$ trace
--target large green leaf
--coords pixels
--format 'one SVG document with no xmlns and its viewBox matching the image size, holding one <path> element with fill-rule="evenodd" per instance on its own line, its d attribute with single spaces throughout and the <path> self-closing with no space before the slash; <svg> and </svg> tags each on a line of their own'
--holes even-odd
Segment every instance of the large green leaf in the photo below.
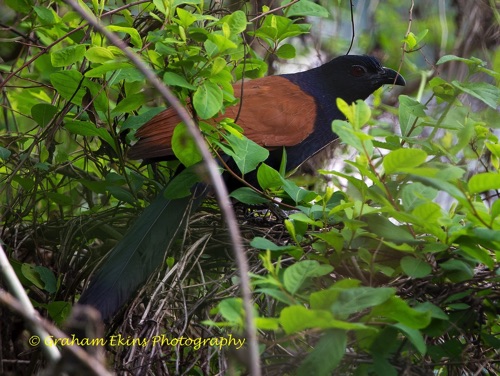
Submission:
<svg viewBox="0 0 500 376">
<path fill-rule="evenodd" d="M 430 324 L 431 318 L 431 313 L 413 309 L 403 299 L 393 296 L 382 304 L 375 306 L 371 313 L 372 317 L 380 317 L 389 318 L 395 320 L 399 323 L 413 329 L 421 329 L 426 327 Z"/>
<path fill-rule="evenodd" d="M 284 287 L 292 294 L 294 294 L 300 290 L 303 286 L 310 278 L 322 276 L 327 274 L 333 271 L 333 267 L 329 265 L 320 264 L 314 260 L 305 260 L 296 263 L 285 269 L 284 273 L 283 278 Z"/>
<path fill-rule="evenodd" d="M 285 10 L 286 17 L 301 16 L 307 16 L 327 18 L 330 16 L 329 11 L 324 7 L 312 1 L 308 0 L 300 0 Z M 282 5 L 289 4 L 292 0 L 286 0 L 282 2 Z"/>
<path fill-rule="evenodd" d="M 409 276 L 415 278 L 422 278 L 428 275 L 432 272 L 432 267 L 428 263 L 423 260 L 413 257 L 409 256 L 405 256 L 400 260 L 401 267 L 404 273 Z"/>
<path fill-rule="evenodd" d="M 262 163 L 259 167 L 257 171 L 257 179 L 259 184 L 262 189 L 277 188 L 281 187 L 283 183 L 282 182 L 282 178 L 278 171 L 277 171 L 271 167 L 264 163 Z"/>
<path fill-rule="evenodd" d="M 106 142 L 116 151 L 116 146 L 115 142 L 113 138 L 108 131 L 104 128 L 97 127 L 97 126 L 90 122 L 82 121 L 65 121 L 65 128 L 72 133 L 75 134 L 88 137 L 94 136 L 98 137 Z"/>
<path fill-rule="evenodd" d="M 485 82 L 463 82 L 453 81 L 452 84 L 464 92 L 480 100 L 495 110 L 499 106 L 500 98 L 500 89 L 493 85 L 489 84 Z"/>
<path fill-rule="evenodd" d="M 307 376 L 311 375 L 320 376 L 330 376 L 335 369 L 339 364 L 346 352 L 347 342 L 347 335 L 346 331 L 337 329 L 332 329 L 323 334 L 323 335 L 313 350 L 300 365 L 297 371 L 297 376 Z"/>
<path fill-rule="evenodd" d="M 209 119 L 215 116 L 221 111 L 223 102 L 223 94 L 221 88 L 217 85 L 209 81 L 204 81 L 198 88 L 195 92 L 193 96 L 193 103 L 197 116 L 202 119 Z"/>
<path fill-rule="evenodd" d="M 202 156 L 187 127 L 184 123 L 180 123 L 175 127 L 172 138 L 171 144 L 172 150 L 175 155 L 184 166 L 188 167 L 202 161 Z"/>
<path fill-rule="evenodd" d="M 280 315 L 279 322 L 287 334 L 291 334 L 299 332 L 306 329 L 316 328 L 321 329 L 330 329 L 334 328 L 348 330 L 363 330 L 368 329 L 366 325 L 359 323 L 355 323 L 344 321 L 334 319 L 330 311 L 324 310 L 313 310 L 300 305 L 293 305 L 282 309 Z"/>
<path fill-rule="evenodd" d="M 58 111 L 57 107 L 47 103 L 40 103 L 33 106 L 31 110 L 31 114 L 34 120 L 42 127 L 46 126 L 52 119 Z"/>
<path fill-rule="evenodd" d="M 225 153 L 232 157 L 242 175 L 244 175 L 256 169 L 259 164 L 268 158 L 269 154 L 269 151 L 261 146 L 240 134 L 238 135 L 231 133 L 224 136 L 230 145 L 220 144 L 221 147 Z"/>
<path fill-rule="evenodd" d="M 50 54 L 51 62 L 54 67 L 62 67 L 67 66 L 82 60 L 85 54 L 86 48 L 84 45 L 72 45 L 59 50 L 55 51 Z"/>
<path fill-rule="evenodd" d="M 353 313 L 359 312 L 365 309 L 379 305 L 385 302 L 395 295 L 395 289 L 390 288 L 357 287 L 359 288 L 344 289 L 339 295 L 337 300 L 332 304 L 331 308 L 336 317 L 344 317 Z"/>
<path fill-rule="evenodd" d="M 231 192 L 229 196 L 245 204 L 250 205 L 256 205 L 265 203 L 270 201 L 268 198 L 264 197 L 249 187 L 241 187 Z"/>
<path fill-rule="evenodd" d="M 57 72 L 50 75 L 50 79 L 51 83 L 61 97 L 67 100 L 70 100 L 77 105 L 81 105 L 84 94 L 85 96 L 85 91 L 82 86 L 84 78 L 82 74 L 76 70 L 67 70 L 65 71 Z"/>
<path fill-rule="evenodd" d="M 417 167 L 424 163 L 427 157 L 427 153 L 425 151 L 418 149 L 402 149 L 404 148 L 392 151 L 384 157 L 383 164 L 386 173 L 391 174 L 398 171 L 403 171 L 407 168 Z"/>
<path fill-rule="evenodd" d="M 491 190 L 495 190 L 500 189 L 500 174 L 495 172 L 486 172 L 484 173 L 480 173 L 473 176 L 469 179 L 468 185 L 470 193 L 474 194 L 484 192 Z"/>
</svg>

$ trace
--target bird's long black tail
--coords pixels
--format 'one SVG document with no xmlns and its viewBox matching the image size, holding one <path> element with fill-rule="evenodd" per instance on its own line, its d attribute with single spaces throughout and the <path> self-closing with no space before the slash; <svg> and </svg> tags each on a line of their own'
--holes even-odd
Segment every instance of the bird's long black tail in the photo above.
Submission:
<svg viewBox="0 0 500 376">
<path fill-rule="evenodd" d="M 103 319 L 107 321 L 126 303 L 134 292 L 144 283 L 157 267 L 161 265 L 166 253 L 172 247 L 178 233 L 186 223 L 191 213 L 199 207 L 205 197 L 207 189 L 207 185 L 199 183 L 193 188 L 191 196 L 172 200 L 165 198 L 162 193 L 148 206 L 98 269 L 92 279 L 88 287 L 81 296 L 78 303 L 92 306 L 100 311 Z"/>
</svg>

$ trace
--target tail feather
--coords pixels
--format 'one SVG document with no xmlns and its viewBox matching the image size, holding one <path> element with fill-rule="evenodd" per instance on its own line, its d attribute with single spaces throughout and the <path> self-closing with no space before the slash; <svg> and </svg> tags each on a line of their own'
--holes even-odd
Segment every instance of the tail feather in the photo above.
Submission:
<svg viewBox="0 0 500 376">
<path fill-rule="evenodd" d="M 79 304 L 91 305 L 100 311 L 103 319 L 107 321 L 126 303 L 134 292 L 144 283 L 157 267 L 161 265 L 166 253 L 172 246 L 179 231 L 187 221 L 190 215 L 201 203 L 206 193 L 207 187 L 203 184 L 197 184 L 193 190 L 191 197 L 169 200 L 162 193 L 147 207 L 123 238 L 115 247 L 93 277 L 88 288 L 84 291 L 79 300 Z"/>
</svg>

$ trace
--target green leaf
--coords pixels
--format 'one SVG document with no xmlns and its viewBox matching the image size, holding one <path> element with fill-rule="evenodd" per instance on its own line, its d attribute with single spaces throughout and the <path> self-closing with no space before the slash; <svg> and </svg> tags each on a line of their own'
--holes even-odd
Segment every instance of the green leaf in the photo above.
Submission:
<svg viewBox="0 0 500 376">
<path fill-rule="evenodd" d="M 35 185 L 35 183 L 32 177 L 28 177 L 18 176 L 14 175 L 13 180 L 13 181 L 17 183 L 24 189 L 28 191 L 32 189 Z"/>
<path fill-rule="evenodd" d="M 313 200 L 318 196 L 315 192 L 304 189 L 299 187 L 292 181 L 288 179 L 282 177 L 283 188 L 288 195 L 296 204 L 301 203 L 308 203 Z"/>
<path fill-rule="evenodd" d="M 364 219 L 365 222 L 368 226 L 370 231 L 375 234 L 384 239 L 400 243 L 411 243 L 415 242 L 415 238 L 408 230 L 406 226 L 402 225 L 399 226 L 393 223 L 387 218 L 383 216 L 375 214 L 367 215 Z"/>
<path fill-rule="evenodd" d="M 416 278 L 422 278 L 432 273 L 432 268 L 429 264 L 422 260 L 409 256 L 405 256 L 400 260 L 401 267 L 404 273 L 411 277 Z"/>
<path fill-rule="evenodd" d="M 279 58 L 286 59 L 291 59 L 295 57 L 296 55 L 296 50 L 294 46 L 290 44 L 284 44 L 280 46 L 276 52 L 276 54 Z"/>
<path fill-rule="evenodd" d="M 398 376 L 398 372 L 396 368 L 389 362 L 387 358 L 384 357 L 377 354 L 374 354 L 373 359 L 373 370 L 375 375 L 394 376 Z"/>
<path fill-rule="evenodd" d="M 54 301 L 47 304 L 46 307 L 48 313 L 52 320 L 58 324 L 58 325 L 62 325 L 66 320 L 69 316 L 71 312 L 72 306 L 69 302 L 63 301 Z"/>
<path fill-rule="evenodd" d="M 427 348 L 424 338 L 420 331 L 415 329 L 410 328 L 402 324 L 395 324 L 394 327 L 398 328 L 400 331 L 404 333 L 409 340 L 415 347 L 420 353 L 421 355 L 425 355 Z"/>
<path fill-rule="evenodd" d="M 243 323 L 244 312 L 241 298 L 227 298 L 223 300 L 218 304 L 218 310 L 224 319 L 231 322 L 239 324 Z"/>
<path fill-rule="evenodd" d="M 419 166 L 426 161 L 427 156 L 426 152 L 420 149 L 398 149 L 393 151 L 392 151 L 384 157 L 383 164 L 386 173 L 391 174 L 398 171 L 404 171 L 405 168 L 411 168 Z"/>
<path fill-rule="evenodd" d="M 216 57 L 212 62 L 212 66 L 211 73 L 212 77 L 219 74 L 221 72 L 226 68 L 228 64 L 226 60 L 225 59 L 221 57 Z"/>
<path fill-rule="evenodd" d="M 268 158 L 269 154 L 269 151 L 261 146 L 240 134 L 236 135 L 232 133 L 230 133 L 223 136 L 229 142 L 229 146 L 222 144 L 220 145 L 224 152 L 232 157 L 242 175 L 244 175 L 256 169 L 259 164 Z"/>
<path fill-rule="evenodd" d="M 418 218 L 419 220 L 427 225 L 439 224 L 438 220 L 443 217 L 442 207 L 434 202 L 425 202 L 415 207 L 411 214 Z"/>
<path fill-rule="evenodd" d="M 407 302 L 400 298 L 395 296 L 393 296 L 384 303 L 373 308 L 371 314 L 372 317 L 383 317 L 392 319 L 405 326 L 414 329 L 421 329 L 427 327 L 431 321 L 431 313 L 426 311 L 416 310 L 410 307 Z"/>
<path fill-rule="evenodd" d="M 169 199 L 176 199 L 186 197 L 192 195 L 191 188 L 201 180 L 197 171 L 200 165 L 193 165 L 186 168 L 173 179 L 167 186 L 164 193 L 164 196 Z"/>
<path fill-rule="evenodd" d="M 176 73 L 172 72 L 166 72 L 163 77 L 163 81 L 166 85 L 170 86 L 174 86 L 183 87 L 191 90 L 195 90 L 196 88 L 197 87 L 191 84 L 182 76 Z"/>
<path fill-rule="evenodd" d="M 463 82 L 453 81 L 452 84 L 454 86 L 466 93 L 480 100 L 495 110 L 498 106 L 500 101 L 500 89 L 493 85 L 489 84 L 485 82 Z"/>
<path fill-rule="evenodd" d="M 359 130 L 370 120 L 371 116 L 371 109 L 365 101 L 361 100 L 357 100 L 355 103 L 349 104 L 339 97 L 336 101 L 337 106 L 342 113 L 346 116 L 347 120 L 352 126 L 355 131 Z"/>
<path fill-rule="evenodd" d="M 269 240 L 261 237 L 256 237 L 250 242 L 250 246 L 254 248 L 259 249 L 273 251 L 284 251 L 295 250 L 297 246 L 289 245 L 285 246 L 281 246 L 277 245 Z"/>
<path fill-rule="evenodd" d="M 93 123 L 89 122 L 81 121 L 65 121 L 65 128 L 71 133 L 83 136 L 90 137 L 96 136 L 108 143 L 116 152 L 116 146 L 113 138 L 108 131 L 104 128 L 100 128 L 96 127 Z"/>
<path fill-rule="evenodd" d="M 408 35 L 401 41 L 407 44 L 407 50 L 413 50 L 414 48 L 417 44 L 416 38 L 413 32 L 409 32 Z"/>
<path fill-rule="evenodd" d="M 256 319 L 255 317 L 255 324 L 257 329 L 260 330 L 265 330 L 278 331 L 279 329 L 279 320 L 276 318 L 257 317 Z"/>
<path fill-rule="evenodd" d="M 280 290 L 276 288 L 259 288 L 255 290 L 256 293 L 260 293 L 265 294 L 266 297 L 270 297 L 277 300 L 278 301 L 286 304 L 287 305 L 291 305 L 295 304 L 295 300 L 287 292 Z"/>
<path fill-rule="evenodd" d="M 299 291 L 306 281 L 308 281 L 310 278 L 322 276 L 332 272 L 333 267 L 329 265 L 320 265 L 317 261 L 313 260 L 305 260 L 296 263 L 285 269 L 283 276 L 283 280 L 284 286 L 292 295 Z"/>
<path fill-rule="evenodd" d="M 51 62 L 54 67 L 64 67 L 72 64 L 82 60 L 85 54 L 86 48 L 84 45 L 72 45 L 74 46 L 69 46 L 57 51 L 50 53 Z"/>
<path fill-rule="evenodd" d="M 208 38 L 205 42 L 205 47 L 210 56 L 214 56 L 218 54 L 222 53 L 230 49 L 235 49 L 238 47 L 232 40 L 225 36 L 220 34 L 211 33 L 207 35 L 207 39 Z"/>
<path fill-rule="evenodd" d="M 335 316 L 344 317 L 353 313 L 359 312 L 365 309 L 373 307 L 382 304 L 395 295 L 395 289 L 391 288 L 358 287 L 356 288 L 346 289 L 340 292 L 337 300 L 332 304 L 331 309 Z"/>
<path fill-rule="evenodd" d="M 287 17 L 300 16 L 309 16 L 327 18 L 330 16 L 329 11 L 324 7 L 312 1 L 308 0 L 300 0 L 285 10 L 285 14 Z M 292 0 L 286 0 L 281 3 L 283 5 L 289 4 Z"/>
<path fill-rule="evenodd" d="M 81 105 L 84 94 L 85 96 L 85 91 L 82 87 L 82 83 L 84 79 L 82 74 L 75 70 L 66 70 L 61 72 L 57 72 L 50 75 L 50 79 L 51 83 L 61 97 L 67 100 L 70 100 L 77 105 Z"/>
<path fill-rule="evenodd" d="M 39 6 L 34 6 L 33 9 L 36 13 L 39 18 L 42 22 L 41 23 L 46 26 L 55 24 L 58 17 L 54 11 L 51 8 Z"/>
<path fill-rule="evenodd" d="M 340 362 L 346 352 L 347 342 L 347 335 L 346 331 L 333 329 L 326 332 L 315 346 L 313 350 L 300 365 L 297 371 L 297 376 L 307 376 L 311 375 L 320 376 L 329 376 L 334 374 L 333 372 Z"/>
<path fill-rule="evenodd" d="M 97 193 L 102 194 L 106 193 L 106 187 L 108 186 L 105 182 L 101 180 L 97 181 L 81 179 L 76 180 L 87 188 L 93 192 Z"/>
<path fill-rule="evenodd" d="M 269 200 L 256 192 L 252 189 L 248 187 L 241 187 L 231 192 L 229 196 L 245 204 L 250 205 L 256 205 L 265 203 L 270 201 Z"/>
<path fill-rule="evenodd" d="M 164 15 L 167 16 L 170 10 L 171 9 L 166 7 L 166 2 L 163 0 L 153 0 L 153 3 L 158 11 Z"/>
<path fill-rule="evenodd" d="M 114 197 L 120 201 L 122 201 L 131 204 L 135 204 L 136 202 L 136 198 L 132 195 L 130 191 L 122 187 L 118 186 L 107 186 L 106 188 L 109 193 Z"/>
<path fill-rule="evenodd" d="M 180 123 L 175 127 L 172 138 L 171 144 L 172 150 L 175 155 L 184 166 L 188 167 L 202 161 L 202 156 L 186 125 L 184 123 Z"/>
<path fill-rule="evenodd" d="M 424 302 L 422 303 L 418 303 L 412 308 L 414 309 L 421 312 L 427 312 L 429 313 L 431 318 L 448 321 L 449 319 L 448 315 L 440 308 L 432 303 L 428 302 Z"/>
<path fill-rule="evenodd" d="M 193 96 L 193 103 L 197 116 L 203 119 L 208 119 L 213 117 L 221 111 L 223 102 L 223 94 L 221 88 L 217 85 L 209 81 L 204 81 L 198 88 L 195 92 Z"/>
<path fill-rule="evenodd" d="M 488 251 L 485 247 L 489 247 L 491 249 L 498 249 L 499 240 L 498 239 L 499 231 L 492 230 L 484 228 L 478 228 L 474 230 L 476 236 L 472 237 L 464 236 L 459 237 L 456 241 L 459 245 L 459 249 L 477 261 L 487 266 L 491 270 L 495 269 L 495 262 L 493 254 Z"/>
<path fill-rule="evenodd" d="M 29 264 L 23 263 L 21 266 L 21 271 L 23 276 L 31 283 L 35 286 L 41 289 L 44 289 L 45 283 L 44 283 L 35 267 Z"/>
<path fill-rule="evenodd" d="M 323 222 L 315 220 L 312 219 L 305 214 L 301 212 L 297 212 L 299 213 L 293 213 L 289 215 L 289 219 L 296 221 L 302 222 L 307 224 L 321 228 L 325 227 L 324 226 Z"/>
<path fill-rule="evenodd" d="M 34 105 L 31 109 L 31 114 L 33 118 L 41 127 L 45 127 L 51 121 L 58 111 L 57 107 L 47 103 L 41 103 Z"/>
<path fill-rule="evenodd" d="M 46 195 L 47 198 L 54 203 L 59 205 L 68 206 L 72 204 L 73 200 L 67 195 L 55 192 L 47 192 Z"/>
<path fill-rule="evenodd" d="M 133 45 L 137 48 L 142 48 L 142 40 L 139 33 L 135 28 L 116 25 L 110 25 L 105 27 L 108 29 L 114 32 L 119 32 L 128 34 L 130 36 L 130 40 Z"/>
<path fill-rule="evenodd" d="M 140 92 L 138 93 L 129 95 L 122 99 L 115 107 L 110 113 L 115 116 L 119 114 L 130 113 L 136 110 L 142 106 L 145 102 L 145 98 L 144 93 Z"/>
<path fill-rule="evenodd" d="M 404 95 L 400 95 L 398 99 L 399 103 L 399 121 L 401 129 L 402 136 L 409 136 L 409 132 L 414 123 L 416 118 L 424 118 L 426 115 L 425 111 L 426 107 L 422 104 L 414 99 L 408 96 Z"/>
<path fill-rule="evenodd" d="M 330 246 L 338 253 L 342 251 L 344 243 L 344 239 L 342 235 L 336 229 L 332 229 L 331 231 L 311 234 L 313 237 L 321 239 L 327 243 Z"/>
<path fill-rule="evenodd" d="M 442 269 L 446 271 L 445 276 L 453 282 L 457 283 L 466 281 L 471 279 L 474 275 L 474 271 L 472 267 L 468 264 L 461 260 L 450 259 L 446 261 L 439 264 Z"/>
<path fill-rule="evenodd" d="M 469 64 L 475 64 L 472 60 L 460 57 L 453 55 L 445 55 L 441 57 L 436 64 L 436 65 L 440 65 L 451 61 L 458 61 L 463 62 Z"/>
<path fill-rule="evenodd" d="M 328 327 L 329 323 L 334 319 L 329 311 L 310 310 L 303 306 L 299 305 L 293 305 L 288 307 L 283 308 L 280 313 L 280 323 L 286 334 L 291 334 L 299 332 L 303 330 L 313 328 Z"/>
<path fill-rule="evenodd" d="M 310 298 L 310 304 L 311 308 L 316 309 L 331 309 L 331 305 L 338 299 L 341 292 L 347 289 L 358 288 L 360 285 L 360 281 L 352 279 L 345 279 L 339 281 L 335 283 L 329 288 L 325 290 L 321 290 L 311 293 Z"/>
<path fill-rule="evenodd" d="M 240 80 L 244 78 L 249 78 L 253 79 L 258 78 L 264 76 L 268 69 L 267 63 L 259 59 L 251 58 L 245 61 L 245 64 L 239 64 L 234 70 L 234 74 L 237 80 Z"/>
<path fill-rule="evenodd" d="M 348 322 L 334 319 L 329 311 L 323 310 L 312 310 L 300 305 L 292 305 L 283 309 L 280 314 L 279 322 L 287 334 L 291 334 L 299 332 L 306 329 L 316 328 L 323 329 L 330 329 L 332 328 L 350 330 L 363 330 L 367 328 L 364 324 Z"/>
<path fill-rule="evenodd" d="M 420 180 L 423 184 L 427 184 L 430 186 L 442 191 L 446 192 L 456 199 L 461 203 L 466 206 L 468 206 L 468 202 L 464 194 L 456 185 L 440 179 L 439 178 L 427 177 L 424 173 L 420 174 L 420 169 L 416 169 L 411 172 L 414 178 Z"/>
<path fill-rule="evenodd" d="M 196 16 L 192 13 L 183 9 L 183 8 L 179 7 L 175 9 L 180 22 L 177 22 L 186 29 L 197 20 Z"/>
<path fill-rule="evenodd" d="M 277 188 L 282 187 L 282 178 L 278 171 L 277 171 L 271 167 L 264 163 L 262 163 L 259 167 L 257 171 L 257 179 L 259 184 L 262 189 Z"/>
<path fill-rule="evenodd" d="M 346 144 L 356 149 L 359 153 L 364 153 L 364 145 L 362 141 L 358 138 L 349 122 L 341 120 L 334 120 L 332 123 L 332 129 L 334 133 L 338 135 L 341 140 Z"/>
<path fill-rule="evenodd" d="M 471 177 L 468 183 L 469 193 L 475 194 L 491 190 L 495 190 L 500 189 L 500 174 L 492 172 L 487 172 L 481 173 L 475 175 Z"/>
<path fill-rule="evenodd" d="M 415 207 L 420 204 L 431 201 L 437 197 L 438 191 L 431 187 L 426 186 L 418 182 L 410 183 L 404 185 L 402 191 L 401 196 L 405 210 L 410 211 Z"/>
<path fill-rule="evenodd" d="M 241 33 L 245 31 L 247 26 L 247 18 L 245 12 L 238 10 L 227 16 L 223 17 L 221 21 L 223 22 L 227 22 L 229 26 L 231 34 L 234 35 Z"/>
<path fill-rule="evenodd" d="M 115 57 L 113 53 L 110 49 L 104 47 L 94 46 L 92 47 L 91 47 L 85 52 L 85 56 L 90 62 L 95 63 L 105 63 L 109 61 L 114 59 Z"/>
<path fill-rule="evenodd" d="M 94 78 L 99 78 L 106 73 L 110 72 L 111 71 L 119 71 L 123 69 L 128 69 L 132 67 L 133 66 L 129 63 L 125 62 L 115 62 L 111 61 L 109 62 L 101 65 L 86 72 L 85 73 L 85 77 Z"/>
<path fill-rule="evenodd" d="M 17 12 L 24 13 L 28 13 L 34 8 L 32 2 L 29 0 L 5 0 L 5 4 L 9 7 Z"/>
<path fill-rule="evenodd" d="M 127 129 L 131 129 L 136 130 L 141 126 L 158 114 L 164 110 L 165 108 L 157 107 L 140 114 L 136 116 L 129 116 L 123 124 L 121 128 L 121 132 Z"/>
<path fill-rule="evenodd" d="M 53 294 L 57 291 L 57 280 L 52 270 L 42 266 L 35 266 L 34 269 L 38 274 L 40 278 L 44 285 L 43 289 L 48 292 L 48 293 Z"/>
<path fill-rule="evenodd" d="M 0 146 L 0 159 L 6 160 L 11 156 L 12 152 L 8 149 Z"/>
</svg>

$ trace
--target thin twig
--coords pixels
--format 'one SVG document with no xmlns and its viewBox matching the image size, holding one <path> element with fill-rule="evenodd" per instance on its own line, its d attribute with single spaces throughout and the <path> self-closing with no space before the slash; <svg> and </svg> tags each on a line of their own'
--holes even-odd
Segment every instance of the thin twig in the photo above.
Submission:
<svg viewBox="0 0 500 376">
<path fill-rule="evenodd" d="M 272 9 L 257 16 L 249 20 L 249 22 L 253 22 L 261 18 L 273 13 L 291 6 L 301 0 L 295 0 L 291 2 L 282 6 Z"/>
<path fill-rule="evenodd" d="M 6 306 L 12 311 L 24 318 L 28 322 L 28 326 L 37 327 L 46 332 L 48 340 L 41 337 L 38 338 L 42 349 L 54 349 L 59 352 L 57 348 L 54 344 L 55 339 L 68 339 L 67 344 L 64 345 L 65 354 L 71 354 L 73 357 L 69 359 L 70 365 L 74 367 L 79 366 L 85 366 L 85 373 L 91 372 L 95 375 L 102 376 L 112 376 L 99 361 L 81 347 L 77 345 L 78 339 L 68 337 L 68 335 L 53 325 L 53 324 L 39 316 L 37 312 L 33 315 L 27 311 L 22 303 L 7 292 L 0 289 L 0 303 Z M 49 370 L 54 370 L 64 365 L 53 363 L 49 366 Z M 60 353 L 58 363 L 62 360 Z M 51 343 L 54 345 L 46 345 L 46 343 Z M 35 337 L 30 337 L 30 342 Z M 34 342 L 29 343 L 34 347 Z"/>
<path fill-rule="evenodd" d="M 413 16 L 414 0 L 411 0 L 411 3 L 409 11 L 408 26 L 407 31 L 405 35 L 405 39 L 406 39 L 411 31 Z M 406 50 L 405 45 L 406 47 L 406 42 L 403 42 L 402 47 L 402 53 L 399 66 L 397 72 L 399 73 L 401 71 L 405 56 Z M 397 75 L 394 81 L 395 83 L 397 79 Z"/>
<path fill-rule="evenodd" d="M 350 0 L 350 10 L 351 22 L 352 34 L 350 44 L 346 54 L 347 55 L 349 54 L 352 48 L 354 42 L 355 36 L 355 30 L 354 17 L 354 13 L 353 9 L 354 5 L 352 0 Z"/>
<path fill-rule="evenodd" d="M 39 317 L 16 274 L 13 269 L 0 242 L 0 269 L 1 275 L 12 294 L 17 298 L 18 305 L 17 305 L 23 316 L 27 322 L 27 326 L 30 328 L 31 332 L 37 336 L 40 342 L 42 351 L 43 351 L 51 363 L 56 363 L 60 360 L 61 355 L 57 347 L 44 345 L 46 340 L 49 336 L 49 334 L 40 324 Z"/>
<path fill-rule="evenodd" d="M 201 133 L 186 109 L 168 87 L 166 87 L 163 83 L 138 55 L 113 33 L 104 28 L 93 14 L 89 14 L 83 10 L 75 0 L 66 0 L 66 2 L 97 30 L 102 34 L 113 44 L 121 50 L 161 95 L 175 110 L 186 125 L 202 156 L 215 192 L 221 211 L 225 219 L 238 267 L 240 271 L 240 284 L 245 314 L 245 321 L 248 338 L 250 365 L 250 373 L 255 376 L 261 376 L 258 344 L 256 330 L 253 317 L 253 310 L 249 277 L 249 269 L 235 215 L 232 209 L 227 189 L 218 170 L 218 166 L 210 153 Z"/>
</svg>

